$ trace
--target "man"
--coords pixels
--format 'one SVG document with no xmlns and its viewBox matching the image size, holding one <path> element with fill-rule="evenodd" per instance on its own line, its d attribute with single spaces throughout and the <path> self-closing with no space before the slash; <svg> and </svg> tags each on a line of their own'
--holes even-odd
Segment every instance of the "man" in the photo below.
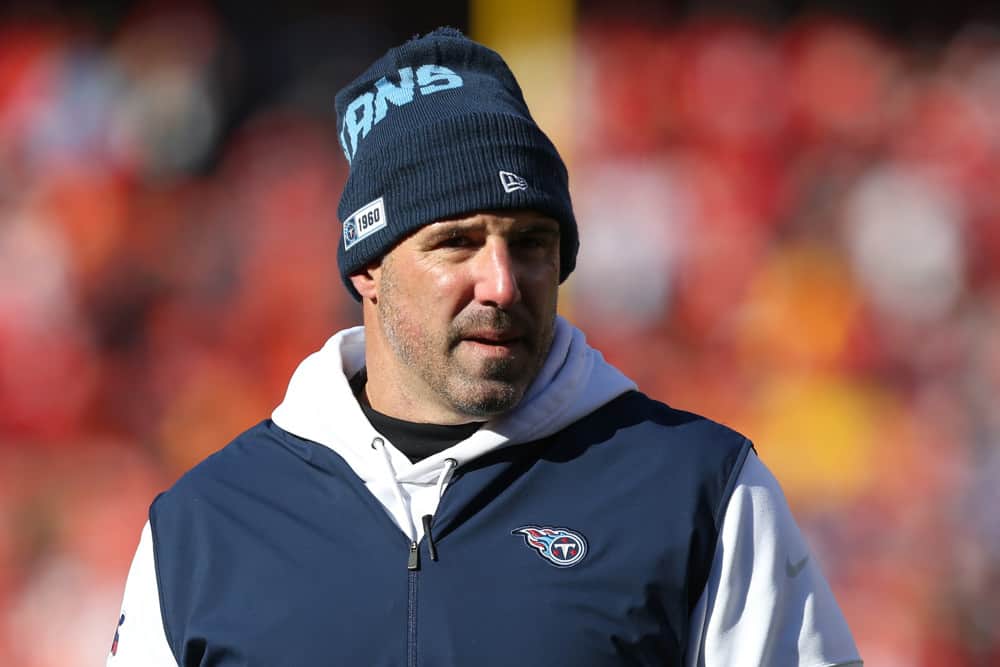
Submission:
<svg viewBox="0 0 1000 667">
<path fill-rule="evenodd" d="M 772 478 L 743 437 L 718 424 L 650 400 L 586 343 L 582 333 L 556 314 L 558 284 L 574 269 L 578 240 L 564 166 L 555 148 L 532 120 L 515 79 L 498 55 L 447 28 L 391 50 L 337 96 L 340 141 L 352 168 L 338 209 L 344 228 L 337 259 L 346 286 L 363 305 L 364 326 L 340 332 L 301 364 L 274 415 L 189 472 L 154 503 L 131 570 L 109 665 L 808 665 L 861 664 L 850 633 Z"/>
</svg>

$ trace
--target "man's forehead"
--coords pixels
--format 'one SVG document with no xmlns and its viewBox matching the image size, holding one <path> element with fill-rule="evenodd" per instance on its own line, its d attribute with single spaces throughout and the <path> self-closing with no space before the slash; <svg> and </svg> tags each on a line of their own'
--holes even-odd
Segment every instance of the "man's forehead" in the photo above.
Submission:
<svg viewBox="0 0 1000 667">
<path fill-rule="evenodd" d="M 549 229 L 557 232 L 560 224 L 554 219 L 535 210 L 510 210 L 481 211 L 436 221 L 426 226 L 424 230 L 431 233 L 442 230 L 463 229 L 494 228 L 515 230 L 528 228 L 537 229 Z"/>
</svg>

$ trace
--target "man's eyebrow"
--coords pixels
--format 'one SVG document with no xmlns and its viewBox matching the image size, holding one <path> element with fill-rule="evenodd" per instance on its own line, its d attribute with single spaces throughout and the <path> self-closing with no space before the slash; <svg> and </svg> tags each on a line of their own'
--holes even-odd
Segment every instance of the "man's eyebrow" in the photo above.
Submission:
<svg viewBox="0 0 1000 667">
<path fill-rule="evenodd" d="M 511 234 L 541 234 L 558 235 L 560 231 L 559 226 L 548 221 L 538 221 L 534 222 L 528 223 L 511 230 Z"/>
<path fill-rule="evenodd" d="M 488 230 L 488 225 L 484 222 L 473 220 L 463 220 L 461 221 L 443 221 L 432 223 L 424 228 L 428 234 L 439 235 L 447 235 Z M 510 230 L 510 233 L 538 232 L 547 232 L 558 233 L 560 228 L 556 221 L 545 219 L 538 219 L 515 223 Z"/>
<path fill-rule="evenodd" d="M 464 222 L 446 222 L 442 223 L 433 223 L 424 228 L 426 232 L 424 236 L 431 239 L 448 238 L 460 234 L 484 230 L 485 226 L 481 224 Z"/>
</svg>

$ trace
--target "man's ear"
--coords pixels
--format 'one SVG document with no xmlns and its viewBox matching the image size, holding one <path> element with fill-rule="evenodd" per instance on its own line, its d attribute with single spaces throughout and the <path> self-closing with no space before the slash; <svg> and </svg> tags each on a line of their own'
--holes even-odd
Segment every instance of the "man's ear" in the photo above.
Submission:
<svg viewBox="0 0 1000 667">
<path fill-rule="evenodd" d="M 377 302 L 380 264 L 376 263 L 367 266 L 357 273 L 353 274 L 349 277 L 355 290 L 360 294 L 363 300 Z"/>
</svg>

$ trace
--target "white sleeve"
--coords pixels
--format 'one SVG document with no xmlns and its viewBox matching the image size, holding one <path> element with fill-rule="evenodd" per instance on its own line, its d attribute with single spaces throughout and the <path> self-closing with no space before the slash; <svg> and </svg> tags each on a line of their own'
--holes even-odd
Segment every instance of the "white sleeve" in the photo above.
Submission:
<svg viewBox="0 0 1000 667">
<path fill-rule="evenodd" d="M 155 569 L 151 528 L 148 520 L 142 531 L 139 543 L 127 578 L 117 631 L 106 663 L 106 667 L 178 667 L 167 641 L 162 620 L 157 580 Z"/>
<path fill-rule="evenodd" d="M 752 451 L 747 457 L 725 512 L 720 535 L 706 587 L 692 614 L 687 667 L 716 667 L 724 665 L 827 667 L 863 664 L 850 631 L 829 587 L 797 526 L 777 481 Z"/>
</svg>

